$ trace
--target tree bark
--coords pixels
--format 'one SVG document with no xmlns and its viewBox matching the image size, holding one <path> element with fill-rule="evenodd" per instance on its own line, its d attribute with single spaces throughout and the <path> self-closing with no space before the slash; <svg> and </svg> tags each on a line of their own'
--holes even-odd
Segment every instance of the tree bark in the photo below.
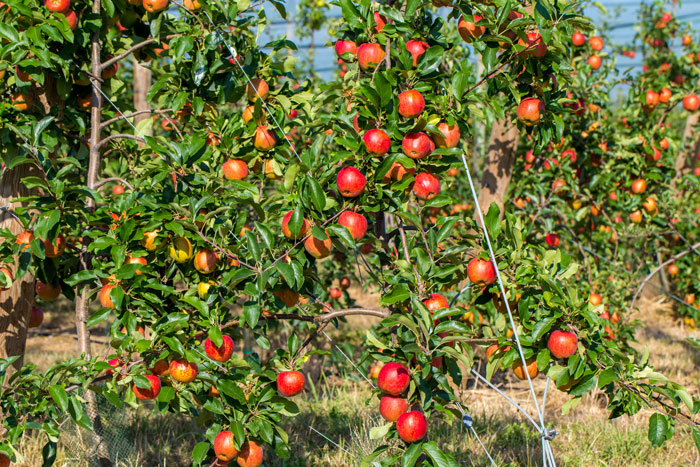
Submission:
<svg viewBox="0 0 700 467">
<path fill-rule="evenodd" d="M 698 130 L 698 123 L 700 119 L 700 112 L 695 112 L 687 118 L 682 140 L 683 144 L 682 150 L 678 154 L 675 164 L 676 178 L 673 182 L 675 186 L 677 178 L 681 178 L 683 174 L 690 166 L 688 162 L 696 156 L 700 150 L 700 137 L 695 136 Z"/>
<path fill-rule="evenodd" d="M 139 64 L 135 57 L 133 63 L 134 84 L 133 91 L 133 103 L 135 111 L 139 111 L 150 110 L 150 105 L 147 99 L 147 94 L 151 86 L 152 74 L 151 70 Z M 149 113 L 134 116 L 134 124 L 137 125 L 141 121 L 152 117 Z M 148 135 L 152 135 L 152 127 L 147 134 Z"/>
<path fill-rule="evenodd" d="M 22 366 L 26 343 L 28 318 L 34 302 L 34 278 L 28 274 L 20 280 L 13 281 L 12 285 L 8 290 L 0 292 L 0 358 L 7 358 L 13 356 L 20 356 L 8 370 L 6 377 Z M 21 182 L 22 178 L 29 176 L 31 169 L 30 164 L 22 164 L 10 170 L 5 172 L 0 180 L 0 206 L 7 206 L 7 210 L 0 210 L 0 228 L 8 229 L 15 235 L 23 231 L 23 226 L 14 216 L 11 209 L 21 204 L 12 202 L 13 199 L 31 194 Z M 16 265 L 12 265 L 11 269 L 16 280 Z"/>
<path fill-rule="evenodd" d="M 484 168 L 479 195 L 479 208 L 483 212 L 487 212 L 492 202 L 495 202 L 503 213 L 504 200 L 512 174 L 519 138 L 519 131 L 516 125 L 510 121 L 502 120 L 497 120 L 493 126 L 489 140 L 487 158 Z"/>
</svg>

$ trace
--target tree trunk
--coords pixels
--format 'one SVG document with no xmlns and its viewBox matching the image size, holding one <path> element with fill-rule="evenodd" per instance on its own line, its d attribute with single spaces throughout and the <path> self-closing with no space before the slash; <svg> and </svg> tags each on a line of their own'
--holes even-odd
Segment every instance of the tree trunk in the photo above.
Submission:
<svg viewBox="0 0 700 467">
<path fill-rule="evenodd" d="M 133 103 L 135 111 L 150 110 L 150 105 L 147 99 L 147 94 L 151 86 L 152 74 L 151 70 L 139 64 L 137 60 L 134 57 L 133 62 L 134 85 L 133 90 Z M 144 113 L 134 117 L 134 124 L 137 125 L 141 121 L 152 117 L 149 113 Z M 148 135 L 152 135 L 152 126 L 147 134 Z"/>
<path fill-rule="evenodd" d="M 696 156 L 700 150 L 700 138 L 696 136 L 698 129 L 698 122 L 700 118 L 700 112 L 695 112 L 687 118 L 682 140 L 683 144 L 681 150 L 678 154 L 675 164 L 676 178 L 673 182 L 675 186 L 676 179 L 680 178 L 690 165 L 687 163 Z"/>
<path fill-rule="evenodd" d="M 489 140 L 487 158 L 484 168 L 479 195 L 479 207 L 483 212 L 487 212 L 491 203 L 495 202 L 503 214 L 504 200 L 511 177 L 518 144 L 519 134 L 517 126 L 509 121 L 497 120 L 493 126 Z"/>
<path fill-rule="evenodd" d="M 34 302 L 34 279 L 28 274 L 20 280 L 15 280 L 9 289 L 0 293 L 0 358 L 7 358 L 13 356 L 20 356 L 8 370 L 6 377 L 22 366 L 26 343 L 28 318 Z M 21 204 L 10 202 L 15 198 L 26 196 L 30 194 L 21 182 L 21 179 L 29 175 L 31 168 L 30 164 L 22 164 L 10 170 L 5 172 L 0 180 L 0 206 L 7 206 L 7 209 L 0 210 L 0 228 L 9 229 L 14 235 L 24 231 L 23 225 L 13 216 L 12 208 Z M 12 273 L 16 276 L 16 265 L 12 265 Z"/>
</svg>

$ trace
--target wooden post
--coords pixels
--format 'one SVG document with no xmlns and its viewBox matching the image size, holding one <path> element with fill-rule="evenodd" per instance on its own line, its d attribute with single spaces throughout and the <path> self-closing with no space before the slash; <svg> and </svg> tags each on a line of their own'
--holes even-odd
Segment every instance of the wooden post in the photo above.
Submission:
<svg viewBox="0 0 700 467">
<path fill-rule="evenodd" d="M 28 274 L 20 280 L 15 280 L 8 290 L 0 292 L 0 358 L 7 358 L 13 356 L 19 356 L 12 366 L 8 368 L 6 378 L 22 366 L 26 343 L 28 319 L 34 302 L 34 278 Z M 25 230 L 22 225 L 14 216 L 12 209 L 20 204 L 11 202 L 13 199 L 25 196 L 30 194 L 21 182 L 22 178 L 29 176 L 31 169 L 30 164 L 22 164 L 5 172 L 0 179 L 0 207 L 5 207 L 0 210 L 0 228 L 8 229 L 15 235 Z M 16 264 L 10 267 L 16 279 Z"/>
<path fill-rule="evenodd" d="M 491 203 L 495 201 L 503 214 L 504 201 L 512 174 L 519 137 L 519 131 L 516 125 L 510 121 L 498 120 L 493 125 L 488 145 L 487 159 L 484 168 L 479 195 L 479 209 L 487 213 Z"/>
<path fill-rule="evenodd" d="M 138 112 L 139 111 L 150 110 L 150 105 L 147 99 L 147 94 L 150 88 L 152 78 L 152 74 L 151 70 L 141 65 L 134 56 L 132 63 L 133 65 L 134 84 L 133 91 L 133 100 L 134 110 Z M 136 125 L 141 121 L 152 117 L 149 113 L 134 116 L 134 124 Z M 152 129 L 146 134 L 148 135 L 152 135 Z"/>
</svg>

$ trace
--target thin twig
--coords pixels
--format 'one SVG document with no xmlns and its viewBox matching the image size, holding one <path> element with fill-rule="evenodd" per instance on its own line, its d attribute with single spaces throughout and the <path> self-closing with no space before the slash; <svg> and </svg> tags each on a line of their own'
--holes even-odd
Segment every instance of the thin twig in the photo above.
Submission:
<svg viewBox="0 0 700 467">
<path fill-rule="evenodd" d="M 142 138 L 137 136 L 126 134 L 115 134 L 107 137 L 101 140 L 97 143 L 96 148 L 98 150 L 107 143 L 113 140 L 118 139 L 131 139 L 137 141 L 141 143 L 147 142 Z"/>
<path fill-rule="evenodd" d="M 167 109 L 161 110 L 148 109 L 144 110 L 136 111 L 129 114 L 122 114 L 118 116 L 111 119 L 104 121 L 101 125 L 102 130 L 107 126 L 118 121 L 127 119 L 132 118 L 136 116 L 148 113 L 159 114 L 163 114 L 172 113 L 175 109 Z"/>
<path fill-rule="evenodd" d="M 636 300 L 641 291 L 649 280 L 660 270 L 664 267 L 670 264 L 689 253 L 700 247 L 700 241 L 687 249 L 675 255 L 669 259 L 662 263 L 651 271 L 644 279 L 634 294 L 633 299 L 629 308 L 630 311 L 633 310 Z"/>
<path fill-rule="evenodd" d="M 160 39 L 153 38 L 147 39 L 143 41 L 136 44 L 122 53 L 100 64 L 100 70 L 103 70 L 115 63 L 119 62 L 135 51 L 153 43 L 165 41 L 182 35 L 184 34 L 172 34 Z"/>
<path fill-rule="evenodd" d="M 133 191 L 134 187 L 128 182 L 122 178 L 118 177 L 110 177 L 101 180 L 96 183 L 94 188 L 96 189 L 99 188 L 107 183 L 112 182 L 118 182 L 124 185 L 128 188 Z"/>
</svg>

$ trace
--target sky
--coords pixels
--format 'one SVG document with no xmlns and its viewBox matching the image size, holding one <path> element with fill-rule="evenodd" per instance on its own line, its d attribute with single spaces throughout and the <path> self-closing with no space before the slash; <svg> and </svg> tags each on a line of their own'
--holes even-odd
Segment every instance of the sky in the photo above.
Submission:
<svg viewBox="0 0 700 467">
<path fill-rule="evenodd" d="M 612 15 L 620 7 L 621 14 L 617 18 L 612 20 L 613 28 L 605 33 L 614 41 L 620 43 L 630 43 L 635 33 L 633 25 L 637 20 L 640 1 L 630 0 L 598 0 Z M 271 40 L 281 38 L 285 33 L 288 39 L 296 43 L 299 48 L 298 54 L 304 54 L 308 52 L 309 37 L 302 38 L 296 37 L 294 16 L 296 12 L 297 0 L 288 0 L 287 4 L 288 20 L 283 20 L 272 6 L 266 5 L 266 11 L 271 22 L 264 32 L 259 41 L 261 45 Z M 325 31 L 320 31 L 314 38 L 315 49 L 314 68 L 324 79 L 329 79 L 336 68 L 336 57 L 332 47 L 328 46 L 329 38 Z M 690 22 L 695 25 L 700 25 L 700 0 L 687 0 L 679 2 L 676 8 L 676 13 L 679 19 Z M 622 56 L 618 56 L 618 64 L 620 68 L 635 67 L 641 66 L 641 58 L 638 54 L 634 60 Z M 604 17 L 598 8 L 590 7 L 585 12 L 595 20 L 599 20 Z M 329 17 L 340 14 L 338 7 L 332 7 L 328 12 Z M 696 34 L 696 40 L 700 40 L 700 34 Z M 648 0 L 643 3 L 652 3 Z"/>
</svg>

